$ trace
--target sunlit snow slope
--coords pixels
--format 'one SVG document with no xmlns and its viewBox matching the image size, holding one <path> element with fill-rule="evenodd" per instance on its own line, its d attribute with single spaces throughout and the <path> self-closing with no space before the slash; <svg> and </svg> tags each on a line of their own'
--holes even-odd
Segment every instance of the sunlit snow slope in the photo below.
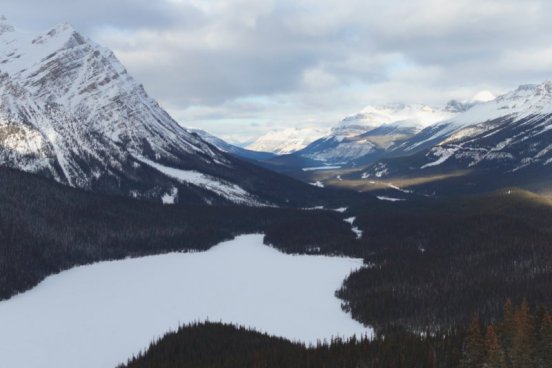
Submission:
<svg viewBox="0 0 552 368">
<path fill-rule="evenodd" d="M 410 105 L 397 104 L 386 106 L 369 106 L 359 113 L 345 118 L 327 135 L 315 141 L 296 153 L 301 156 L 329 163 L 349 163 L 364 159 L 371 159 L 393 149 L 403 141 L 413 136 L 422 129 L 427 126 L 446 119 L 454 115 L 454 113 L 445 109 L 434 109 L 428 106 L 416 104 Z"/>
<path fill-rule="evenodd" d="M 429 175 L 437 172 L 444 173 L 456 170 L 488 171 L 528 177 L 518 183 L 530 182 L 531 178 L 543 178 L 550 177 L 552 158 L 552 81 L 547 81 L 540 84 L 523 85 L 514 90 L 485 103 L 479 103 L 468 110 L 449 119 L 429 127 L 403 143 L 400 147 L 405 158 L 379 161 L 363 173 L 363 178 L 421 175 Z"/>
</svg>

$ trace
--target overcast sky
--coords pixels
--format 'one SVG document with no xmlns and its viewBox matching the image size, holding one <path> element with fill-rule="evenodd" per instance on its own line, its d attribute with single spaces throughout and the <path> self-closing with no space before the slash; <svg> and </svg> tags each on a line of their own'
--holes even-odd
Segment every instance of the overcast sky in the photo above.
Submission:
<svg viewBox="0 0 552 368">
<path fill-rule="evenodd" d="M 231 140 L 247 140 L 272 129 L 291 127 L 328 126 L 368 105 L 400 102 L 439 105 L 452 98 L 467 99 L 480 90 L 503 92 L 525 83 L 533 83 L 552 78 L 552 2 L 548 0 L 241 0 L 218 1 L 197 0 L 2 0 L 1 10 L 18 29 L 41 31 L 65 21 L 72 23 L 79 31 L 113 50 L 126 67 L 169 112 L 185 126 L 202 128 Z"/>
</svg>

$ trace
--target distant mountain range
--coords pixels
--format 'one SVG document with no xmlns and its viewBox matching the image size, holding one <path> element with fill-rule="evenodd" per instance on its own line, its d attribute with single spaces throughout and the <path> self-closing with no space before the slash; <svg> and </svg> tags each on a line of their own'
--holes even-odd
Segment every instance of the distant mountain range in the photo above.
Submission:
<svg viewBox="0 0 552 368">
<path fill-rule="evenodd" d="M 190 129 L 191 132 L 198 135 L 202 139 L 216 147 L 220 150 L 226 153 L 239 157 L 246 159 L 260 161 L 269 160 L 277 156 L 277 154 L 271 152 L 257 151 L 251 150 L 234 145 L 227 142 L 222 139 L 215 136 L 203 130 L 199 129 Z"/>
<path fill-rule="evenodd" d="M 552 184 L 552 94 L 552 81 L 534 85 L 524 85 L 506 94 L 496 97 L 485 91 L 467 101 L 451 101 L 441 108 L 433 108 L 426 105 L 409 105 L 369 106 L 359 113 L 345 118 L 325 136 L 290 154 L 258 160 L 258 164 L 276 171 L 283 172 L 308 182 L 319 182 L 325 185 L 343 186 L 366 189 L 372 181 L 400 181 L 406 185 L 424 186 L 426 194 L 435 191 L 443 193 L 454 187 L 464 192 L 492 190 L 501 186 L 514 185 L 540 190 Z M 318 170 L 324 170 L 325 174 L 321 175 Z"/>
<path fill-rule="evenodd" d="M 293 175 L 307 181 L 315 179 L 325 185 L 352 187 L 367 190 L 378 181 L 391 182 L 401 182 L 404 186 L 424 188 L 424 193 L 459 191 L 467 193 L 492 190 L 502 186 L 514 185 L 549 192 L 552 179 L 552 80 L 539 84 L 523 85 L 512 91 L 495 98 L 488 93 L 480 94 L 479 98 L 461 102 L 452 100 L 445 107 L 436 109 L 423 105 L 397 105 L 378 107 L 369 107 L 360 113 L 343 119 L 329 134 L 293 154 L 286 160 L 296 160 L 300 157 L 316 160 L 323 165 L 319 169 L 327 169 L 324 175 L 296 170 Z"/>
<path fill-rule="evenodd" d="M 250 150 L 257 151 L 271 152 L 280 155 L 291 154 L 302 149 L 316 140 L 324 136 L 328 133 L 328 129 L 306 128 L 289 128 L 285 129 L 272 131 L 256 139 L 253 143 L 249 144 L 246 148 Z"/>
<path fill-rule="evenodd" d="M 510 183 L 516 185 L 534 185 L 542 189 L 552 183 L 552 80 L 536 85 L 524 85 L 491 101 L 475 105 L 466 111 L 451 118 L 428 127 L 403 142 L 394 149 L 401 152 L 395 157 L 389 157 L 373 163 L 358 173 L 363 178 L 383 178 L 388 180 L 392 178 L 425 177 L 463 171 L 471 175 L 485 176 L 488 184 Z M 473 179 L 466 178 L 467 183 Z"/>
<path fill-rule="evenodd" d="M 552 80 L 539 84 L 523 85 L 506 94 L 496 97 L 485 91 L 467 101 L 450 101 L 445 107 L 435 108 L 424 105 L 409 105 L 369 106 L 359 113 L 345 118 L 326 135 L 291 154 L 260 160 L 261 165 L 296 177 L 309 182 L 315 181 L 330 185 L 366 188 L 361 182 L 386 181 L 400 181 L 408 185 L 420 185 L 429 189 L 435 189 L 436 181 L 428 178 L 439 178 L 439 192 L 446 192 L 448 183 L 464 192 L 492 190 L 501 186 L 515 185 L 544 191 L 552 182 Z M 326 170 L 326 175 L 319 175 L 318 170 Z M 354 186 L 348 180 L 355 181 Z"/>
<path fill-rule="evenodd" d="M 486 187 L 492 188 L 490 177 L 497 173 L 508 174 L 501 177 L 500 185 L 539 181 L 541 186 L 548 184 L 552 165 L 552 82 L 523 86 L 496 98 L 486 91 L 467 101 L 451 101 L 445 106 L 437 108 L 421 104 L 409 105 L 368 106 L 359 113 L 346 117 L 330 131 L 322 129 L 293 129 L 271 132 L 245 148 L 234 146 L 204 131 L 184 129 L 162 108 L 126 70 L 111 51 L 84 37 L 68 24 L 62 24 L 38 36 L 19 33 L 3 17 L 0 21 L 0 164 L 47 177 L 67 185 L 97 192 L 122 195 L 168 203 L 213 204 L 228 203 L 252 205 L 305 204 L 328 197 L 324 191 L 277 173 L 284 173 L 310 183 L 329 184 L 338 177 L 336 186 L 347 186 L 348 181 L 387 180 L 470 175 L 485 176 Z M 318 167 L 330 173 L 322 178 L 316 174 Z"/>
<path fill-rule="evenodd" d="M 295 154 L 332 165 L 339 164 L 344 165 L 361 162 L 371 158 L 377 157 L 386 151 L 391 150 L 399 143 L 411 137 L 420 131 L 423 127 L 450 117 L 454 114 L 444 109 L 436 109 L 423 105 L 391 105 L 387 106 L 369 106 L 359 113 L 345 118 L 325 136 L 312 143 Z"/>
<path fill-rule="evenodd" d="M 0 21 L 0 164 L 45 176 L 67 185 L 104 193 L 123 195 L 171 203 L 195 203 L 199 204 L 232 203 L 253 205 L 305 203 L 305 199 L 317 197 L 317 189 L 235 158 L 226 147 L 216 148 L 205 135 L 189 131 L 179 125 L 144 89 L 126 70 L 112 52 L 78 33 L 70 24 L 62 24 L 40 35 L 30 35 L 19 32 L 2 17 Z M 270 158 L 265 154 L 254 158 Z"/>
</svg>

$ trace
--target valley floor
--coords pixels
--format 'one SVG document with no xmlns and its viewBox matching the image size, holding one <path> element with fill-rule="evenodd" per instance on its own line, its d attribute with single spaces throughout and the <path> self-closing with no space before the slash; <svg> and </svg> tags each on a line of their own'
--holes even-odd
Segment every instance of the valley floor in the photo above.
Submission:
<svg viewBox="0 0 552 368">
<path fill-rule="evenodd" d="M 349 273 L 362 267 L 362 260 L 340 257 L 287 255 L 263 244 L 263 234 L 241 236 L 218 245 L 205 252 L 177 253 L 107 262 L 78 267 L 47 278 L 35 288 L 0 303 L 0 365 L 13 368 L 113 367 L 145 349 L 152 340 L 185 323 L 208 320 L 239 324 L 292 340 L 311 343 L 337 336 L 345 337 L 371 335 L 372 331 L 354 320 L 342 310 L 335 293 Z"/>
</svg>

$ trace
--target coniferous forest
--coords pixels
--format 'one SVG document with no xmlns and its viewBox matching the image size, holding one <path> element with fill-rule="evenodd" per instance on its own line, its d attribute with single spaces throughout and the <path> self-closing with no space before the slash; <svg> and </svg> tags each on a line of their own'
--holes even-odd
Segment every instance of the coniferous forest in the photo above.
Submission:
<svg viewBox="0 0 552 368">
<path fill-rule="evenodd" d="M 296 236 L 302 236 L 303 248 L 308 249 L 315 245 L 331 253 L 335 244 L 353 242 L 354 234 L 336 211 L 323 211 L 227 206 L 175 206 L 129 199 L 124 197 L 99 195 L 66 187 L 41 177 L 5 168 L 0 168 L 0 300 L 34 286 L 45 277 L 74 266 L 93 262 L 177 251 L 207 250 L 212 246 L 241 234 L 260 232 L 270 233 L 293 224 L 302 224 L 294 230 Z M 289 251 L 302 251 L 296 248 Z"/>
<path fill-rule="evenodd" d="M 364 259 L 367 266 L 350 275 L 336 295 L 343 300 L 343 308 L 359 320 L 374 327 L 378 333 L 375 340 L 336 341 L 309 348 L 283 340 L 228 326 L 210 325 L 189 326 L 153 344 L 150 350 L 130 363 L 129 367 L 258 367 L 262 366 L 365 367 L 549 367 L 550 316 L 546 309 L 552 305 L 552 207 L 546 198 L 522 191 L 502 191 L 474 197 L 428 198 L 400 203 L 388 203 L 367 198 L 349 203 L 346 212 L 278 208 L 169 206 L 119 197 L 99 195 L 65 187 L 42 178 L 8 169 L 0 169 L 0 297 L 5 298 L 34 286 L 45 277 L 76 265 L 105 260 L 175 251 L 203 250 L 242 233 L 265 232 L 265 242 L 286 252 L 346 255 Z M 355 217 L 354 224 L 364 232 L 359 240 L 343 218 Z M 514 301 L 504 307 L 504 300 Z"/>
<path fill-rule="evenodd" d="M 493 324 L 483 324 L 477 316 L 467 327 L 451 330 L 446 333 L 413 334 L 404 330 L 394 330 L 370 340 L 365 338 L 344 340 L 338 339 L 308 347 L 279 338 L 273 337 L 250 330 L 221 324 L 196 324 L 183 327 L 151 344 L 147 351 L 133 358 L 121 368 L 166 368 L 189 367 L 214 368 L 247 367 L 255 368 L 266 367 L 284 367 L 289 368 L 310 367 L 377 368 L 381 367 L 410 368 L 440 367 L 447 368 L 513 368 L 517 367 L 544 368 L 552 366 L 552 318 L 547 308 L 542 306 L 531 311 L 526 300 L 516 307 L 508 299 L 503 307 L 503 317 Z"/>
<path fill-rule="evenodd" d="M 549 200 L 527 192 L 504 190 L 490 195 L 421 203 L 407 202 L 391 207 L 377 204 L 368 209 L 358 209 L 356 224 L 365 231 L 361 243 L 364 250 L 363 256 L 368 266 L 351 275 L 338 293 L 355 318 L 381 329 L 399 325 L 417 331 L 447 329 L 467 325 L 475 313 L 484 321 L 490 323 L 500 316 L 504 300 L 511 298 L 517 304 L 525 297 L 533 304 L 552 306 L 552 206 Z"/>
</svg>

